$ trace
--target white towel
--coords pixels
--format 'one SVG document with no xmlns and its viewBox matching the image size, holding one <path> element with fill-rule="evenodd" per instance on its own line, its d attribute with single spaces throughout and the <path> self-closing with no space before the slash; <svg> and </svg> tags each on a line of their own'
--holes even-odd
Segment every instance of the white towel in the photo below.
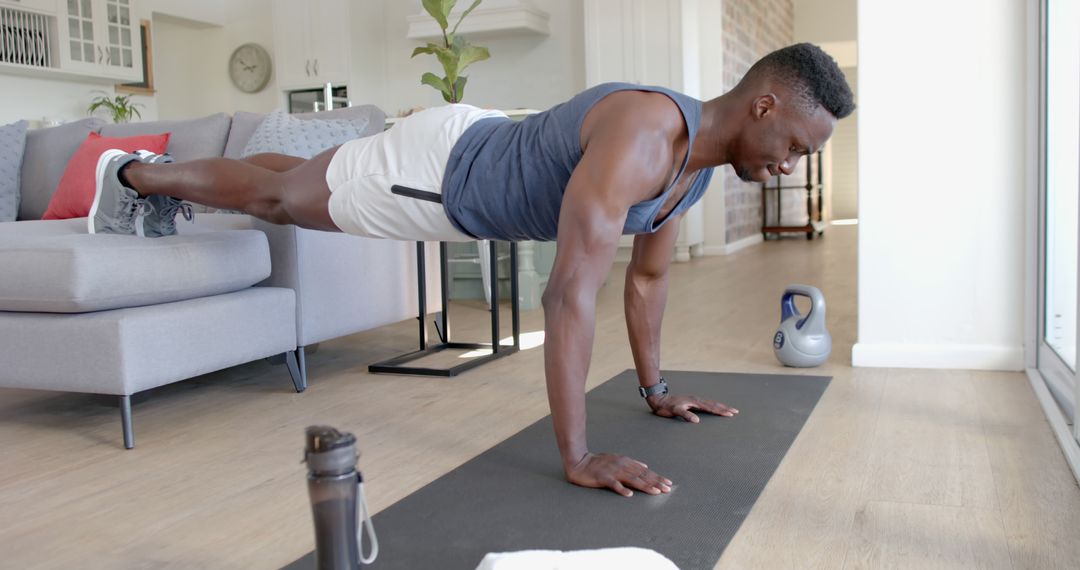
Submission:
<svg viewBox="0 0 1080 570">
<path fill-rule="evenodd" d="M 539 550 L 487 554 L 476 570 L 592 570 L 616 568 L 622 570 L 679 570 L 675 564 L 661 554 L 648 549 L 632 547 L 622 547 L 594 550 L 571 551 Z"/>
</svg>

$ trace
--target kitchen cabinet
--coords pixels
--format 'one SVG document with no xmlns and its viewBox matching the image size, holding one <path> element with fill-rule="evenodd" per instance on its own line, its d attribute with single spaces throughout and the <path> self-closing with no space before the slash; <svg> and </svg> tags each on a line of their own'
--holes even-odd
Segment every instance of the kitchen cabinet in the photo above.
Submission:
<svg viewBox="0 0 1080 570">
<path fill-rule="evenodd" d="M 278 87 L 287 89 L 319 86 L 328 82 L 338 85 L 346 83 L 349 78 L 351 35 L 349 27 L 349 4 L 347 0 L 274 0 L 273 7 L 275 64 Z"/>
<path fill-rule="evenodd" d="M 142 78 L 142 54 L 139 31 L 139 23 L 135 17 L 135 0 L 61 0 L 61 9 L 58 15 L 60 66 L 62 70 L 90 76 L 137 82 Z"/>
</svg>

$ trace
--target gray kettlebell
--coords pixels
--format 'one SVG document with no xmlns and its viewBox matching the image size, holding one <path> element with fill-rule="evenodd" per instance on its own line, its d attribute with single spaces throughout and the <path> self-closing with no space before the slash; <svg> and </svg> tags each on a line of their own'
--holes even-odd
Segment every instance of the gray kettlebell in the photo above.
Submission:
<svg viewBox="0 0 1080 570">
<path fill-rule="evenodd" d="M 787 286 L 781 301 L 781 323 L 773 338 L 774 352 L 778 360 L 787 366 L 796 367 L 814 367 L 823 364 L 827 359 L 831 351 L 831 337 L 825 327 L 826 309 L 824 297 L 820 290 L 812 286 L 795 284 Z M 804 316 L 799 313 L 794 300 L 794 296 L 804 296 L 810 298 L 812 304 L 809 313 Z"/>
</svg>

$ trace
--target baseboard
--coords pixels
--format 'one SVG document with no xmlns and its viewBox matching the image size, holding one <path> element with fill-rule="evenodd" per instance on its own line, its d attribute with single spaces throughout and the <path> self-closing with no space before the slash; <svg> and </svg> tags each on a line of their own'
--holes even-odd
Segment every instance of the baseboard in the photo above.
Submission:
<svg viewBox="0 0 1080 570">
<path fill-rule="evenodd" d="M 703 245 L 702 252 L 704 256 L 712 256 L 729 255 L 743 249 L 764 242 L 762 234 L 755 234 L 728 244 L 720 245 Z"/>
<path fill-rule="evenodd" d="M 1029 367 L 1026 372 L 1028 378 L 1059 444 L 1075 478 L 1080 482 L 1080 443 L 1073 437 L 1063 413 L 1050 393 L 1038 371 Z"/>
<path fill-rule="evenodd" d="M 858 367 L 916 368 L 943 369 L 998 370 L 1017 371 L 1024 371 L 1024 352 L 1022 346 L 998 346 L 941 344 L 925 345 L 920 344 L 856 343 L 852 350 L 852 365 Z"/>
</svg>

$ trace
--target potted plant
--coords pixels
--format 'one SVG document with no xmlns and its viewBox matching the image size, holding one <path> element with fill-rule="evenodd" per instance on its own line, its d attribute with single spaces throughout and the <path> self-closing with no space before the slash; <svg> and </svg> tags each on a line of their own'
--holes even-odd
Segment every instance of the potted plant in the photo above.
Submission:
<svg viewBox="0 0 1080 570">
<path fill-rule="evenodd" d="M 448 103 L 457 103 L 462 100 L 467 77 L 460 74 L 472 63 L 488 59 L 490 55 L 487 48 L 470 44 L 463 36 L 457 35 L 457 30 L 464 18 L 480 4 L 482 0 L 475 0 L 469 8 L 463 12 L 452 30 L 448 31 L 450 13 L 456 4 L 456 0 L 422 0 L 423 7 L 439 25 L 442 31 L 442 43 L 428 42 L 426 46 L 416 47 L 411 57 L 421 54 L 435 55 L 443 67 L 444 76 L 440 77 L 430 72 L 424 73 L 420 82 L 437 89 Z"/>
<path fill-rule="evenodd" d="M 117 95 L 110 97 L 106 92 L 100 91 L 101 95 L 94 98 L 88 108 L 88 114 L 91 115 L 100 109 L 105 108 L 109 113 L 114 123 L 126 123 L 132 120 L 133 116 L 141 119 L 141 112 L 137 109 L 143 105 L 131 101 L 131 96 L 127 95 Z"/>
</svg>

